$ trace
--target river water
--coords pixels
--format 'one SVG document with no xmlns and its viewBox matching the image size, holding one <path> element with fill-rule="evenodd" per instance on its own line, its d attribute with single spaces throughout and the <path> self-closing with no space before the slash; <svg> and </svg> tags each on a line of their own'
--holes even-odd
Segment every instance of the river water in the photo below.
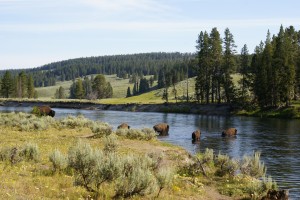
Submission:
<svg viewBox="0 0 300 200">
<path fill-rule="evenodd" d="M 300 199 L 300 120 L 272 119 L 266 119 L 238 116 L 214 116 L 187 114 L 173 114 L 146 112 L 103 111 L 98 111 L 55 108 L 56 114 L 55 118 L 59 118 L 71 115 L 77 115 L 81 114 L 93 120 L 108 122 L 114 129 L 123 122 L 127 123 L 133 128 L 153 127 L 156 123 L 165 122 L 170 125 L 169 136 L 159 137 L 160 140 L 175 144 L 183 147 L 193 154 L 200 152 L 204 152 L 206 148 L 214 149 L 215 154 L 219 152 L 237 158 L 242 158 L 245 154 L 250 155 L 255 151 L 261 151 L 261 158 L 265 163 L 267 167 L 267 174 L 272 176 L 277 182 L 281 189 L 289 189 L 290 199 Z M 238 131 L 237 137 L 233 138 L 225 138 L 221 137 L 221 131 L 227 127 L 235 127 Z M 30 107 L 0 107 L 0 112 L 11 112 L 15 111 L 30 112 Z M 191 139 L 191 133 L 197 129 L 201 129 L 201 141 L 197 144 L 192 144 Z"/>
</svg>

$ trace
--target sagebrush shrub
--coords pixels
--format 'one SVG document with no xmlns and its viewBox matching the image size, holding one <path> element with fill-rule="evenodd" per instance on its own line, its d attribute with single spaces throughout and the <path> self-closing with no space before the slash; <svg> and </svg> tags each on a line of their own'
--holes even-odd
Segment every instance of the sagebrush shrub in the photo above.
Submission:
<svg viewBox="0 0 300 200">
<path fill-rule="evenodd" d="M 146 140 L 150 140 L 156 138 L 156 133 L 152 130 L 148 128 L 145 128 L 141 130 L 135 129 L 118 129 L 117 128 L 116 133 L 118 136 L 122 136 L 129 139 Z"/>
<path fill-rule="evenodd" d="M 139 156 L 137 157 L 130 155 L 124 159 L 123 163 L 123 167 L 121 176 L 116 180 L 116 187 L 115 189 L 116 193 L 116 197 L 124 197 L 126 198 L 137 194 L 140 195 L 145 195 L 153 192 L 156 186 L 156 180 L 149 167 L 147 159 L 144 158 L 146 157 L 141 157 Z"/>
<path fill-rule="evenodd" d="M 102 151 L 98 150 L 94 151 L 89 144 L 83 142 L 79 140 L 75 145 L 70 148 L 68 154 L 69 166 L 75 170 L 75 183 L 78 185 L 84 186 L 88 191 L 93 191 L 94 185 L 98 183 L 95 183 L 96 169 L 100 161 L 100 165 L 103 159 L 103 155 Z"/>
<path fill-rule="evenodd" d="M 156 180 L 157 178 L 157 183 L 159 187 L 159 190 L 157 196 L 158 197 L 162 189 L 167 187 L 170 186 L 173 180 L 174 174 L 174 170 L 170 168 L 164 167 L 166 168 L 163 168 L 159 169 L 159 171 L 155 174 Z"/>
<path fill-rule="evenodd" d="M 59 150 L 55 149 L 54 152 L 51 153 L 49 157 L 50 162 L 54 165 L 53 166 L 54 171 L 60 171 L 64 170 L 67 166 L 68 165 L 68 161 L 67 159 Z"/>
<path fill-rule="evenodd" d="M 118 147 L 118 143 L 117 136 L 114 134 L 110 134 L 110 135 L 105 137 L 104 140 L 104 152 L 107 153 L 112 152 L 116 152 Z"/>
<path fill-rule="evenodd" d="M 26 161 L 27 160 L 30 161 L 28 160 L 38 161 L 39 159 L 40 154 L 39 149 L 37 145 L 38 144 L 30 143 L 26 143 L 24 147 L 23 148 L 20 153 L 21 157 L 24 157 Z"/>
<path fill-rule="evenodd" d="M 241 164 L 240 169 L 242 174 L 248 175 L 256 178 L 263 177 L 266 173 L 266 168 L 264 164 L 260 159 L 261 152 L 256 152 L 251 156 L 244 156 L 241 162 Z"/>
<path fill-rule="evenodd" d="M 112 128 L 106 123 L 98 122 L 94 122 L 90 127 L 91 131 L 94 133 L 94 137 L 99 138 L 101 137 L 110 135 L 112 132 Z"/>
</svg>

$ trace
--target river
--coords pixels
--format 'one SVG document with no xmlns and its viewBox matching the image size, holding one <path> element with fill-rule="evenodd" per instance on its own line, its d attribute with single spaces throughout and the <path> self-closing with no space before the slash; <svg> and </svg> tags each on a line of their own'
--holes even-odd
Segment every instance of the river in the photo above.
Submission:
<svg viewBox="0 0 300 200">
<path fill-rule="evenodd" d="M 133 128 L 153 127 L 156 123 L 165 122 L 170 125 L 169 136 L 163 137 L 159 137 L 160 140 L 181 146 L 193 154 L 200 152 L 204 152 L 206 148 L 214 149 L 215 154 L 219 152 L 237 158 L 242 158 L 245 154 L 249 155 L 256 151 L 260 151 L 262 159 L 267 167 L 267 174 L 271 175 L 277 182 L 281 189 L 289 189 L 290 199 L 300 199 L 300 120 L 272 119 L 264 119 L 251 117 L 235 116 L 214 116 L 187 114 L 174 114 L 147 112 L 102 111 L 92 110 L 67 109 L 55 108 L 56 114 L 55 118 L 61 118 L 70 115 L 77 115 L 81 114 L 90 119 L 107 122 L 115 129 L 121 122 L 126 122 Z M 221 131 L 227 127 L 235 127 L 238 131 L 237 137 L 233 138 L 225 138 L 221 137 Z M 11 112 L 16 111 L 29 112 L 31 107 L 0 107 L 0 112 Z M 192 144 L 191 139 L 191 133 L 197 129 L 201 129 L 201 141 L 197 144 Z"/>
</svg>

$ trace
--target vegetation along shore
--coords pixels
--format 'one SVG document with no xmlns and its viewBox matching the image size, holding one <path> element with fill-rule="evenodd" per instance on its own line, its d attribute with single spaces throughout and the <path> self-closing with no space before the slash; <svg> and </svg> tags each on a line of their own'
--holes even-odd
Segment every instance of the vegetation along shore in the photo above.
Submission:
<svg viewBox="0 0 300 200">
<path fill-rule="evenodd" d="M 61 119 L 57 119 L 50 117 L 38 117 L 34 115 L 22 113 L 1 113 L 0 130 L 1 145 L 0 152 L 1 182 L 0 199 L 34 199 L 39 198 L 60 199 L 65 198 L 121 199 L 125 198 L 136 199 L 175 199 L 261 199 L 267 192 L 277 188 L 277 184 L 269 177 L 265 176 L 266 168 L 260 160 L 260 153 L 255 153 L 250 156 L 244 156 L 240 161 L 221 154 L 217 154 L 210 149 L 192 156 L 182 148 L 159 141 L 152 128 L 134 129 L 121 129 L 113 130 L 109 124 L 98 121 L 92 121 L 81 116 L 75 117 L 71 116 Z"/>
</svg>

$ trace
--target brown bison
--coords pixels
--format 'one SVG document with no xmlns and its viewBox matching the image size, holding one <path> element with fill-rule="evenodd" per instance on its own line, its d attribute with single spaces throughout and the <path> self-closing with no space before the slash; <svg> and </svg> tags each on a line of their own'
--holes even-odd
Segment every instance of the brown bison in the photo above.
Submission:
<svg viewBox="0 0 300 200">
<path fill-rule="evenodd" d="M 235 128 L 229 128 L 225 130 L 222 132 L 222 135 L 223 137 L 228 136 L 236 136 L 237 134 L 237 129 Z"/>
<path fill-rule="evenodd" d="M 193 143 L 197 141 L 201 141 L 200 140 L 201 131 L 199 130 L 197 130 L 193 132 L 192 135 L 192 141 Z"/>
<path fill-rule="evenodd" d="M 116 128 L 121 129 L 130 129 L 130 127 L 127 123 L 123 123 L 121 124 Z"/>
<path fill-rule="evenodd" d="M 42 105 L 44 106 L 39 106 L 34 108 L 33 111 L 34 114 L 37 114 L 43 116 L 49 116 L 54 117 L 55 115 L 55 111 L 53 110 L 48 106 Z"/>
<path fill-rule="evenodd" d="M 289 198 L 289 191 L 287 190 L 279 190 L 279 191 L 271 189 L 272 190 L 268 190 L 267 195 L 262 198 L 262 200 L 288 200 Z"/>
<path fill-rule="evenodd" d="M 157 125 L 153 126 L 154 131 L 160 133 L 158 134 L 164 136 L 168 135 L 169 129 L 169 125 L 165 123 L 158 123 L 160 124 L 155 124 Z"/>
</svg>

